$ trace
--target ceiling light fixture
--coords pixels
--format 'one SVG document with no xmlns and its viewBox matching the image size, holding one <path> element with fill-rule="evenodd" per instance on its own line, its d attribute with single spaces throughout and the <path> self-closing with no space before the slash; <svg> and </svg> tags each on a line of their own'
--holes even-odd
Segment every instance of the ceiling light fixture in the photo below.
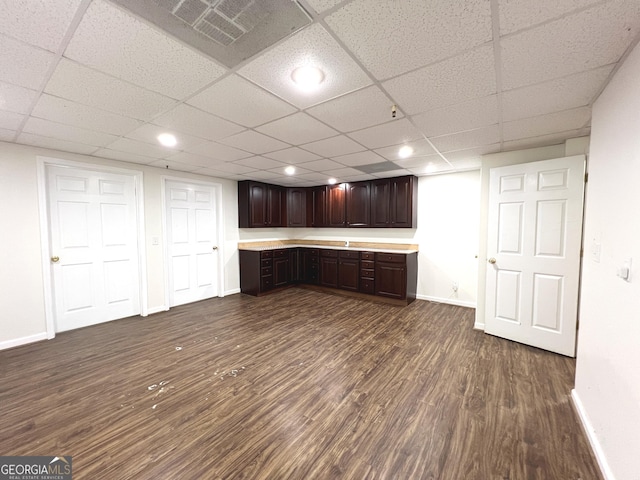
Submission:
<svg viewBox="0 0 640 480">
<path fill-rule="evenodd" d="M 317 67 L 309 66 L 304 66 L 296 69 L 292 72 L 291 77 L 294 83 L 303 90 L 309 91 L 318 87 L 324 81 L 324 72 Z"/>
<path fill-rule="evenodd" d="M 176 137 L 172 134 L 168 133 L 164 133 L 159 135 L 158 135 L 157 139 L 161 145 L 168 147 L 173 147 L 177 145 L 177 141 Z"/>
<path fill-rule="evenodd" d="M 413 154 L 414 151 L 413 148 L 407 145 L 405 145 L 400 148 L 398 152 L 398 156 L 401 158 L 406 158 Z"/>
<path fill-rule="evenodd" d="M 288 175 L 292 175 L 294 174 L 296 170 L 295 167 L 291 166 L 289 166 L 285 168 L 285 173 Z"/>
<path fill-rule="evenodd" d="M 332 185 L 336 184 L 337 182 L 338 181 L 334 178 L 329 178 L 328 181 L 329 184 Z"/>
</svg>

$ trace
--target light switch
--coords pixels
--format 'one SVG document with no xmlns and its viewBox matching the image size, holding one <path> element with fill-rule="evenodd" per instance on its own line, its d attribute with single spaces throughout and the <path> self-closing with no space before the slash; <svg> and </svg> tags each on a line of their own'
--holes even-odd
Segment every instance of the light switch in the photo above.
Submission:
<svg viewBox="0 0 640 480">
<path fill-rule="evenodd" d="M 157 245 L 155 246 L 159 245 L 159 237 L 157 236 L 153 236 L 152 239 L 152 245 Z"/>
</svg>

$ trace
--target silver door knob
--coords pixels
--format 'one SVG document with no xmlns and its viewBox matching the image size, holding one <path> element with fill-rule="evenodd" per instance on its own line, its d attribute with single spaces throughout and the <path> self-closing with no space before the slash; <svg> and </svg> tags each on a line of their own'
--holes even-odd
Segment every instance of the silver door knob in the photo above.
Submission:
<svg viewBox="0 0 640 480">
<path fill-rule="evenodd" d="M 490 264 L 494 264 L 496 263 L 496 259 L 492 257 L 493 258 L 489 258 L 488 261 Z"/>
</svg>

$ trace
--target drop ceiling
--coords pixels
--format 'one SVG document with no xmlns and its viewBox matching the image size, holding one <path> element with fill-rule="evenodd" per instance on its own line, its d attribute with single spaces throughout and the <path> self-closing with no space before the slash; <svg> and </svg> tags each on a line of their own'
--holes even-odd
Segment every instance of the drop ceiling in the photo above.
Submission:
<svg viewBox="0 0 640 480">
<path fill-rule="evenodd" d="M 4 2 L 0 25 L 0 140 L 234 180 L 256 179 L 284 185 L 310 186 L 325 183 L 329 177 L 351 181 L 407 174 L 423 175 L 479 168 L 482 154 L 562 143 L 566 139 L 590 134 L 591 106 L 625 56 L 640 38 L 640 3 L 636 0 L 469 0 L 454 2 L 447 0 L 273 0 L 58 0 L 50 2 L 15 0 Z M 307 64 L 321 68 L 325 79 L 315 91 L 302 91 L 290 80 L 293 69 Z M 162 147 L 157 141 L 158 134 L 172 132 L 178 139 L 176 147 Z M 414 148 L 411 156 L 401 159 L 397 151 L 405 144 Z M 283 170 L 292 164 L 297 174 L 288 177 Z"/>
</svg>

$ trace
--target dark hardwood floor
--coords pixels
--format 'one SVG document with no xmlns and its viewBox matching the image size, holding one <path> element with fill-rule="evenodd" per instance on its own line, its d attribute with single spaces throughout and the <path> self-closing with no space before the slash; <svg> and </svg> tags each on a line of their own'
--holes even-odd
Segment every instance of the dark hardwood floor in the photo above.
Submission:
<svg viewBox="0 0 640 480">
<path fill-rule="evenodd" d="M 0 455 L 73 455 L 74 479 L 431 479 L 589 480 L 601 478 L 569 399 L 574 377 L 574 360 L 472 331 L 473 310 L 419 300 L 404 308 L 296 289 L 258 298 L 240 294 L 193 304 L 145 318 L 130 318 L 57 335 L 56 339 L 0 352 Z"/>
</svg>

